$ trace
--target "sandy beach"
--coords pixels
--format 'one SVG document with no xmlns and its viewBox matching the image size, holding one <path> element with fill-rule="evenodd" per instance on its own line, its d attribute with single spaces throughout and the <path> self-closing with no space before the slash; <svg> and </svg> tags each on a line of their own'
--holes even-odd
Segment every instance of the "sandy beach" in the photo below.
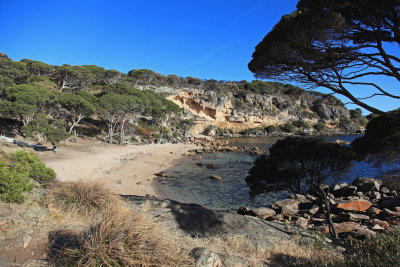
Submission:
<svg viewBox="0 0 400 267">
<path fill-rule="evenodd" d="M 147 194 L 156 195 L 152 185 L 153 180 L 156 176 L 154 174 L 172 167 L 180 158 L 188 154 L 188 151 L 197 147 L 195 145 L 175 144 L 127 145 L 121 146 L 95 142 L 80 144 L 58 148 L 56 154 L 50 152 L 40 155 L 47 166 L 53 168 L 57 175 L 56 179 L 59 181 L 75 181 L 80 179 L 99 182 L 104 184 L 118 194 L 131 195 L 139 195 L 143 196 Z"/>
</svg>

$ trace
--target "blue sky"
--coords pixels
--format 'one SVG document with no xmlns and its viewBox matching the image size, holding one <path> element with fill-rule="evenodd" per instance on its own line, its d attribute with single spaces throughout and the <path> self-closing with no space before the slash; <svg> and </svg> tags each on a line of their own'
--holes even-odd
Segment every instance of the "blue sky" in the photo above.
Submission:
<svg viewBox="0 0 400 267">
<path fill-rule="evenodd" d="M 93 64 L 109 69 L 116 69 L 125 73 L 132 69 L 151 69 L 164 75 L 173 74 L 183 77 L 191 76 L 205 79 L 228 80 L 253 80 L 253 76 L 247 67 L 255 47 L 279 20 L 281 16 L 295 10 L 297 0 L 216 0 L 212 1 L 168 0 L 125 1 L 121 0 L 108 1 L 96 0 L 79 1 L 35 0 L 0 0 L 0 50 L 14 60 L 26 58 L 37 60 L 56 65 L 67 64 L 76 65 Z M 377 105 L 384 110 L 393 109 L 399 106 L 397 102 L 378 99 Z"/>
</svg>

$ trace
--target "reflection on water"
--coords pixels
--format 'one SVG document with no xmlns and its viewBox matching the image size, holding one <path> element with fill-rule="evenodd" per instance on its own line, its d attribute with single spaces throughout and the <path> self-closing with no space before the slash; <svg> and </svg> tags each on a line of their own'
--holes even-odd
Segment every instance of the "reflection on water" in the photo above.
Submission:
<svg viewBox="0 0 400 267">
<path fill-rule="evenodd" d="M 249 196 L 249 189 L 245 181 L 248 170 L 252 167 L 252 163 L 256 157 L 245 152 L 216 152 L 203 155 L 202 160 L 194 160 L 189 157 L 183 159 L 178 166 L 166 171 L 169 177 L 158 179 L 155 185 L 158 194 L 163 197 L 187 203 L 196 203 L 204 206 L 216 208 L 237 208 L 241 206 L 252 207 L 256 207 L 267 206 L 275 201 L 286 197 L 287 192 L 270 193 L 251 198 Z M 346 176 L 345 181 L 350 182 L 358 176 L 362 176 L 373 177 L 390 168 L 386 166 L 381 168 L 377 168 L 365 162 L 361 162 L 355 164 L 351 170 Z M 230 144 L 238 146 L 257 146 L 262 149 L 266 150 L 282 137 L 273 137 L 267 138 L 263 137 L 261 138 L 230 138 L 222 139 L 230 142 Z M 352 142 L 357 136 L 329 136 L 319 137 L 329 142 L 339 139 Z M 215 180 L 208 178 L 213 174 L 221 176 L 223 180 Z M 207 169 L 206 164 L 215 164 L 216 168 Z"/>
</svg>

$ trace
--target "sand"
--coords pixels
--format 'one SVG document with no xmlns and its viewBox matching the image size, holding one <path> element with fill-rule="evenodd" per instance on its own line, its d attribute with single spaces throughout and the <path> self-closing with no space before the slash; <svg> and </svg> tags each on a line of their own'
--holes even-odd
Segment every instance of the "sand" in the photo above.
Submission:
<svg viewBox="0 0 400 267">
<path fill-rule="evenodd" d="M 40 156 L 47 166 L 53 168 L 56 173 L 56 179 L 59 181 L 76 181 L 80 179 L 94 181 L 102 183 L 118 194 L 129 195 L 157 195 L 152 185 L 154 178 L 156 178 L 155 173 L 166 170 L 178 163 L 180 158 L 187 156 L 188 150 L 195 149 L 196 145 L 178 144 L 125 145 L 121 146 L 101 143 L 75 145 L 58 148 L 56 154 L 49 152 Z"/>
</svg>

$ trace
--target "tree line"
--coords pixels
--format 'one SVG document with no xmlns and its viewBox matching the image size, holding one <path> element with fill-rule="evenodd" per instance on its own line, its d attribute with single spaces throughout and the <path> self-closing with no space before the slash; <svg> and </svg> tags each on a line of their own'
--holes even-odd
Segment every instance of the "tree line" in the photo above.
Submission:
<svg viewBox="0 0 400 267">
<path fill-rule="evenodd" d="M 18 121 L 22 124 L 18 129 L 24 136 L 33 137 L 40 141 L 44 139 L 51 142 L 57 142 L 67 138 L 73 134 L 77 136 L 76 128 L 78 124 L 90 118 L 103 122 L 108 133 L 108 139 L 111 144 L 115 135 L 119 135 L 120 143 L 124 142 L 124 132 L 127 119 L 134 117 L 151 117 L 154 123 L 160 123 L 169 113 L 179 113 L 180 109 L 178 106 L 161 95 L 151 90 L 139 90 L 129 83 L 120 82 L 116 79 L 117 71 L 108 71 L 96 66 L 64 66 L 60 67 L 48 65 L 39 61 L 25 60 L 18 62 L 11 61 L 3 54 L 0 60 L 0 113 L 1 117 Z M 93 89 L 88 91 L 89 85 Z"/>
</svg>

